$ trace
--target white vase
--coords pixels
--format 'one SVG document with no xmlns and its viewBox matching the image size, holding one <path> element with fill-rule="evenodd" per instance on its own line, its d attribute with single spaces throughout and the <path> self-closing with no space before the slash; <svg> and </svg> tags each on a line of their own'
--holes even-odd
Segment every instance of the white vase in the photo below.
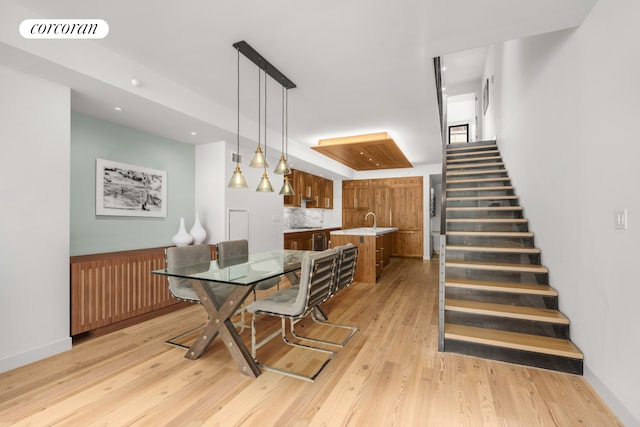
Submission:
<svg viewBox="0 0 640 427">
<path fill-rule="evenodd" d="M 193 226 L 188 233 L 193 237 L 193 243 L 197 245 L 203 243 L 206 238 L 206 230 L 202 226 L 199 220 L 199 216 L 196 211 L 195 218 L 195 222 Z"/>
<path fill-rule="evenodd" d="M 192 242 L 193 238 L 186 230 L 184 220 L 181 216 L 180 221 L 180 226 L 178 232 L 173 236 L 172 241 L 176 246 L 188 246 Z"/>
</svg>

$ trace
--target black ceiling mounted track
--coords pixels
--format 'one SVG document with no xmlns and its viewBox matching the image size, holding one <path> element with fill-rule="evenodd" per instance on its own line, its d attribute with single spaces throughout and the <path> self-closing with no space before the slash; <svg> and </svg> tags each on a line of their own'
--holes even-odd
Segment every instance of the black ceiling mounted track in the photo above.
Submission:
<svg viewBox="0 0 640 427">
<path fill-rule="evenodd" d="M 237 49 L 246 57 L 263 70 L 277 82 L 287 89 L 291 89 L 297 86 L 254 49 L 245 41 L 241 41 L 233 44 L 233 47 Z"/>
</svg>

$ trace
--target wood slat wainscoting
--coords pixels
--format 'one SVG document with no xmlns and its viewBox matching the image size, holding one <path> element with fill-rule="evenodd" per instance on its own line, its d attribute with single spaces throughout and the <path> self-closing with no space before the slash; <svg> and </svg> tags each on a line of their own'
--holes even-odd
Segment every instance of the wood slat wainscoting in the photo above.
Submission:
<svg viewBox="0 0 640 427">
<path fill-rule="evenodd" d="M 181 303 L 173 298 L 169 292 L 166 277 L 154 275 L 150 271 L 165 268 L 164 247 L 150 248 L 70 257 L 71 313 L 71 336 L 100 328 Z M 212 259 L 216 257 L 215 245 L 211 245 Z"/>
</svg>

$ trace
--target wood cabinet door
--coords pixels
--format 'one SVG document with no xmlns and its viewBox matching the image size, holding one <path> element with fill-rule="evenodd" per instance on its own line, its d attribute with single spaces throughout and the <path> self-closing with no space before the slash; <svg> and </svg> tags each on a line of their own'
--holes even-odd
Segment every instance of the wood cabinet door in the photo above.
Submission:
<svg viewBox="0 0 640 427">
<path fill-rule="evenodd" d="M 292 196 L 284 196 L 284 205 L 287 206 L 297 207 L 301 207 L 301 198 L 304 185 L 304 173 L 297 170 L 292 170 L 292 172 L 289 176 L 289 181 L 293 189 L 295 194 Z"/>
<path fill-rule="evenodd" d="M 342 228 L 347 229 L 365 227 L 365 223 L 364 219 L 366 212 L 362 210 L 350 209 L 346 209 L 348 210 L 343 210 L 342 223 Z"/>
<path fill-rule="evenodd" d="M 321 208 L 329 209 L 333 209 L 333 181 L 325 178 L 321 178 L 320 185 L 320 194 Z"/>
<path fill-rule="evenodd" d="M 415 257 L 423 258 L 423 234 L 422 230 L 409 231 L 405 230 L 401 230 L 394 233 L 392 248 L 392 256 Z"/>
<path fill-rule="evenodd" d="M 401 230 L 422 230 L 423 226 L 423 194 L 422 187 L 414 186 L 400 186 L 391 188 L 391 214 L 390 222 L 392 227 L 397 227 Z"/>
<path fill-rule="evenodd" d="M 390 189 L 387 187 L 373 187 L 371 190 L 371 210 L 376 214 L 377 224 L 378 227 L 388 227 L 391 225 L 390 220 L 391 215 L 390 200 Z M 366 224 L 373 225 L 372 219 L 370 218 Z"/>
</svg>

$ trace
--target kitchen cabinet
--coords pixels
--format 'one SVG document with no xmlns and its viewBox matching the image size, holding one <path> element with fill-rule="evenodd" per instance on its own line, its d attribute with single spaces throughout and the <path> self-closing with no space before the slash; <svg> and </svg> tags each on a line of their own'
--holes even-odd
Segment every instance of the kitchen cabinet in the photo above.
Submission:
<svg viewBox="0 0 640 427">
<path fill-rule="evenodd" d="M 392 246 L 392 255 L 396 256 L 417 257 L 423 257 L 423 225 L 424 221 L 423 208 L 423 186 L 422 177 L 410 177 L 408 178 L 402 178 L 390 179 L 390 186 L 391 226 L 398 227 L 399 231 L 394 235 L 394 243 Z"/>
<path fill-rule="evenodd" d="M 389 262 L 390 256 L 390 245 L 396 232 L 395 228 L 379 228 L 377 231 L 369 230 L 354 229 L 335 231 L 331 233 L 331 248 L 349 243 L 358 246 L 358 255 L 356 264 L 355 281 L 366 283 L 376 283 L 376 281 L 381 275 Z"/>
<path fill-rule="evenodd" d="M 368 225 L 364 218 L 369 209 L 370 195 L 369 180 L 350 180 L 343 181 L 342 198 L 343 215 L 342 216 L 342 225 L 344 229 L 364 227 Z"/>
<path fill-rule="evenodd" d="M 391 215 L 391 205 L 390 196 L 389 179 L 370 179 L 371 206 L 371 210 L 376 214 L 377 224 L 380 227 L 388 227 L 392 226 Z M 367 227 L 373 225 L 372 219 L 368 219 Z"/>
<path fill-rule="evenodd" d="M 328 228 L 326 229 L 317 229 L 300 231 L 296 231 L 284 233 L 284 249 L 303 250 L 313 250 L 313 241 L 314 235 L 321 233 L 325 235 L 325 243 L 327 248 L 329 247 L 330 233 L 332 231 L 338 230 L 340 228 Z"/>
<path fill-rule="evenodd" d="M 289 177 L 291 183 L 295 193 L 295 196 L 284 196 L 283 202 L 285 206 L 296 207 L 303 207 L 303 199 L 306 207 L 311 208 L 333 209 L 333 181 L 325 178 L 310 174 L 294 169 Z"/>
<path fill-rule="evenodd" d="M 377 227 L 396 227 L 400 230 L 394 234 L 391 244 L 386 246 L 388 256 L 423 257 L 423 181 L 422 177 L 404 177 L 396 178 L 343 181 L 343 202 L 342 223 L 344 229 L 363 227 L 370 227 L 374 224 L 371 216 L 366 222 L 364 219 L 367 212 L 372 211 L 376 214 Z"/>
</svg>

